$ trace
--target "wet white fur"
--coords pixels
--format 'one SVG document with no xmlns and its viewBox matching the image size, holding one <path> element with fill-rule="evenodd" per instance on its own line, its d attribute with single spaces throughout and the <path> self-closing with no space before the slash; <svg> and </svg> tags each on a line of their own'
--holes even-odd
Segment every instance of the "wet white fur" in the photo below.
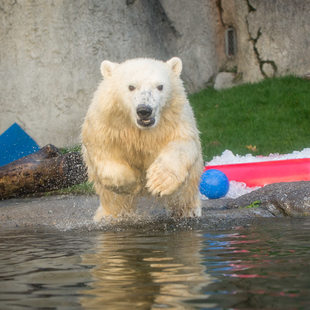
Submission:
<svg viewBox="0 0 310 310">
<path fill-rule="evenodd" d="M 166 62 L 150 59 L 132 59 L 120 64 L 104 61 L 100 67 L 104 78 L 94 95 L 93 100 L 88 110 L 82 130 L 83 152 L 90 180 L 94 182 L 95 189 L 100 198 L 101 204 L 94 219 L 98 221 L 108 215 L 116 216 L 134 210 L 137 195 L 153 195 L 170 208 L 175 216 L 188 216 L 199 215 L 200 203 L 198 192 L 198 184 L 203 165 L 202 160 L 199 136 L 192 110 L 188 102 L 180 76 L 183 64 L 179 58 L 175 57 Z M 143 127 L 138 124 L 136 109 L 139 104 L 149 104 L 153 109 L 152 115 L 155 119 L 155 124 L 150 127 Z M 158 85 L 163 85 L 163 90 L 159 90 Z M 130 90 L 128 86 L 133 86 L 135 90 Z"/>
</svg>

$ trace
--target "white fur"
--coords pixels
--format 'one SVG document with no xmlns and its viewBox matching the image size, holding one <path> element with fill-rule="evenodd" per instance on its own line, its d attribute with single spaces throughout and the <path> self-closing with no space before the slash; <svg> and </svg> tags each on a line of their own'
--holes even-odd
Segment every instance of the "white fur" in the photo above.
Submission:
<svg viewBox="0 0 310 310">
<path fill-rule="evenodd" d="M 177 216 L 191 216 L 198 213 L 200 203 L 198 193 L 198 184 L 202 168 L 202 160 L 200 143 L 194 117 L 186 96 L 180 76 L 183 64 L 179 58 L 175 57 L 166 62 L 150 59 L 133 59 L 120 64 L 104 61 L 101 66 L 101 71 L 104 79 L 95 93 L 84 122 L 82 132 L 84 158 L 88 167 L 89 178 L 94 184 L 101 201 L 101 206 L 94 217 L 96 221 L 107 215 L 117 216 L 121 213 L 133 211 L 137 195 L 146 194 L 152 195 L 163 201 L 172 211 Z M 137 107 L 141 104 L 147 105 L 153 108 L 151 117 L 155 119 L 154 125 L 148 127 L 142 126 L 138 123 Z"/>
</svg>

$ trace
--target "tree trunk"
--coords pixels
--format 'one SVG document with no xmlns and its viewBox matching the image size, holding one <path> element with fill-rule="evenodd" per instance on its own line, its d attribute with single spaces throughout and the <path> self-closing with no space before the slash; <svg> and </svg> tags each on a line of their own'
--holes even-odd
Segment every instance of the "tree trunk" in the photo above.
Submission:
<svg viewBox="0 0 310 310">
<path fill-rule="evenodd" d="M 33 193 L 54 190 L 70 186 L 84 182 L 87 178 L 86 168 L 82 160 L 81 154 L 74 152 L 61 155 L 57 148 L 51 145 L 48 145 L 37 152 L 24 157 L 6 165 L 0 168 L 0 199 L 5 199 L 13 197 L 18 197 Z"/>
</svg>

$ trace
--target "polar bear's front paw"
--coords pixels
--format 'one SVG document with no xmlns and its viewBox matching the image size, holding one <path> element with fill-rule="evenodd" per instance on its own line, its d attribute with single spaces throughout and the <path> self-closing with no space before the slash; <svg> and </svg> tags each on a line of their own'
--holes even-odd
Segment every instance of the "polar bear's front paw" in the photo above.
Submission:
<svg viewBox="0 0 310 310">
<path fill-rule="evenodd" d="M 139 192 L 140 188 L 139 180 L 137 175 L 131 168 L 121 164 L 113 162 L 107 162 L 104 168 L 99 174 L 101 183 L 105 188 L 118 194 L 130 194 Z"/>
<path fill-rule="evenodd" d="M 159 196 L 169 195 L 176 191 L 178 187 L 182 184 L 185 178 L 181 174 L 174 171 L 165 166 L 155 163 L 147 170 L 147 182 L 146 186 L 152 195 L 161 195 Z"/>
</svg>

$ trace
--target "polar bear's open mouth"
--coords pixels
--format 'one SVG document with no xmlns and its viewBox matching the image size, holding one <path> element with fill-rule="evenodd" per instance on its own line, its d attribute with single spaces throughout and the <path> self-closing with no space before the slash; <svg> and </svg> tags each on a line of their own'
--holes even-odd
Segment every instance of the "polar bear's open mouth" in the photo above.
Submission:
<svg viewBox="0 0 310 310">
<path fill-rule="evenodd" d="M 137 121 L 138 125 L 142 126 L 143 127 L 152 127 L 150 126 L 154 125 L 155 121 L 155 118 L 147 118 L 145 119 L 138 119 Z"/>
</svg>

